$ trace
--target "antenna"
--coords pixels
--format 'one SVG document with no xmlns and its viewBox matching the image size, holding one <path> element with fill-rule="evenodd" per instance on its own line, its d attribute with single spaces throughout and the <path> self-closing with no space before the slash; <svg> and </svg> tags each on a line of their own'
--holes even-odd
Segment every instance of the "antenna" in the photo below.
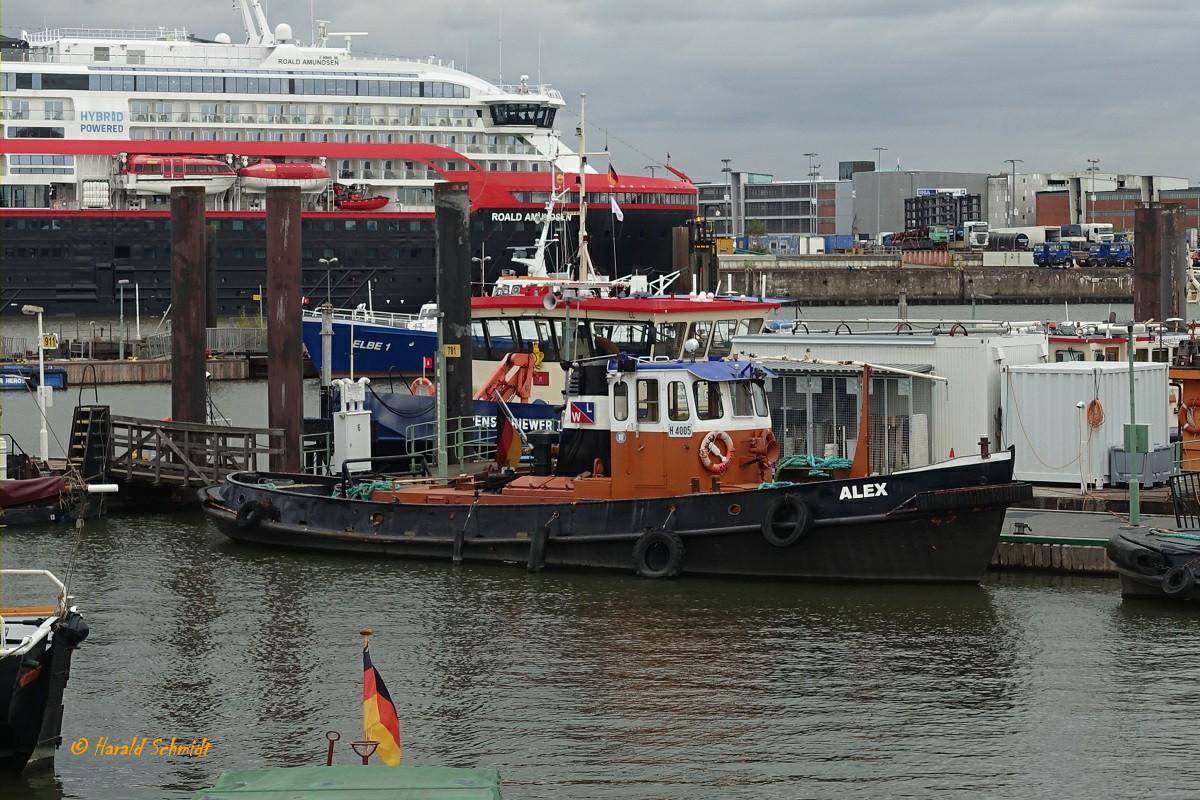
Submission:
<svg viewBox="0 0 1200 800">
<path fill-rule="evenodd" d="M 328 37 L 328 33 L 327 29 L 329 24 L 331 24 L 329 20 L 315 20 L 316 26 L 316 32 L 314 42 L 315 45 L 319 39 L 319 45 L 316 45 L 323 48 L 325 48 Z"/>
<path fill-rule="evenodd" d="M 351 49 L 352 37 L 370 35 L 366 32 L 328 32 L 328 36 L 341 36 L 345 37 L 345 48 L 348 52 Z"/>
<path fill-rule="evenodd" d="M 498 86 L 503 86 L 502 72 L 503 62 L 502 50 L 503 28 L 503 1 L 498 4 L 499 19 L 498 28 Z"/>
</svg>

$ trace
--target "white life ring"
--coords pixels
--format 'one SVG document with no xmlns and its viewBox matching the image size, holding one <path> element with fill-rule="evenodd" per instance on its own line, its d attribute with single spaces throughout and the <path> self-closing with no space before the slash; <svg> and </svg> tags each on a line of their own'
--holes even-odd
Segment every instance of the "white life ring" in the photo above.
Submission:
<svg viewBox="0 0 1200 800">
<path fill-rule="evenodd" d="M 720 474 L 727 470 L 734 453 L 733 441 L 729 435 L 722 431 L 710 431 L 702 440 L 699 451 L 699 457 L 702 464 L 708 471 L 714 474 Z M 725 448 L 723 453 L 714 445 L 719 438 Z M 715 455 L 718 459 L 714 460 Z"/>
</svg>

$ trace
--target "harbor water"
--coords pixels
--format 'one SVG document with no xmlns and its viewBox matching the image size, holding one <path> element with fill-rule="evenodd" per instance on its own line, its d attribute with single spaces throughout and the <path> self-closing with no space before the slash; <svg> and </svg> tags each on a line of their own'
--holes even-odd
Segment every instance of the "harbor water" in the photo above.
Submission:
<svg viewBox="0 0 1200 800">
<path fill-rule="evenodd" d="M 987 575 L 982 586 L 864 586 L 695 579 L 648 581 L 628 575 L 421 562 L 287 552 L 231 543 L 195 511 L 168 515 L 110 515 L 84 525 L 0 528 L 0 564 L 8 568 L 47 568 L 66 579 L 92 630 L 74 660 L 63 725 L 63 743 L 52 769 L 0 780 L 4 800 L 188 798 L 227 769 L 324 764 L 326 730 L 340 732 L 336 763 L 355 763 L 348 743 L 361 737 L 361 627 L 374 629 L 371 654 L 394 699 L 401 720 L 404 764 L 498 768 L 508 798 L 873 798 L 888 797 L 1089 798 L 1105 796 L 1196 797 L 1200 771 L 1191 755 L 1200 676 L 1194 653 L 1200 618 L 1187 604 L 1121 600 L 1117 579 L 1003 573 Z M 266 391 L 261 381 L 212 385 L 214 405 L 238 425 L 266 424 Z M 98 399 L 122 415 L 160 417 L 170 414 L 168 386 L 100 386 Z M 37 417 L 31 396 L 5 395 L 1 426 L 28 450 L 36 446 Z M 60 454 L 77 392 L 57 393 L 50 452 Z M 979 318 L 1045 318 L 1046 307 L 989 307 Z M 846 317 L 890 315 L 889 309 L 844 309 Z M 175 754 L 157 751 L 172 741 L 203 752 Z M 943 309 L 910 310 L 910 316 L 952 316 Z M 306 406 L 315 411 L 316 385 L 306 381 Z M 831 309 L 802 309 L 804 318 L 829 318 Z M 1097 308 L 1071 316 L 1101 320 L 1109 311 Z M 146 740 L 137 754 L 113 749 Z"/>
<path fill-rule="evenodd" d="M 401 718 L 404 764 L 499 768 L 509 798 L 758 798 L 891 797 L 1090 798 L 1101 796 L 1195 797 L 1200 771 L 1191 756 L 1200 670 L 1193 656 L 1200 618 L 1182 604 L 1121 601 L 1116 579 L 993 574 L 980 586 L 863 586 L 702 580 L 647 581 L 628 575 L 558 572 L 529 575 L 524 569 L 315 555 L 236 545 L 221 538 L 198 513 L 91 520 L 79 534 L 63 526 L 3 530 L 3 565 L 47 567 L 66 577 L 93 630 L 75 658 L 63 726 L 64 744 L 51 771 L 4 779 L 6 800 L 186 798 L 227 769 L 324 763 L 325 730 L 341 733 L 337 763 L 354 763 L 348 746 L 361 732 L 361 627 L 374 628 L 371 651 Z M 157 755 L 153 741 L 211 744 L 202 755 Z M 96 751 L 148 739 L 140 755 Z"/>
</svg>

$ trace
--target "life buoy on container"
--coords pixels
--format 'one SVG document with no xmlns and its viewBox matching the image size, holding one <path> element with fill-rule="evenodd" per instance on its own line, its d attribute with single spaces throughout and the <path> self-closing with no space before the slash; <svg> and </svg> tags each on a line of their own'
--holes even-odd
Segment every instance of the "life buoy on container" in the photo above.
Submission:
<svg viewBox="0 0 1200 800">
<path fill-rule="evenodd" d="M 410 390 L 413 395 L 418 396 L 426 396 L 433 397 L 435 394 L 435 388 L 433 382 L 424 377 L 418 377 L 410 385 Z M 427 391 L 421 392 L 417 391 L 420 387 Z"/>
<path fill-rule="evenodd" d="M 699 450 L 699 457 L 702 464 L 708 471 L 714 474 L 720 474 L 727 470 L 732 460 L 734 453 L 733 441 L 729 435 L 722 431 L 710 431 L 702 440 Z M 716 442 L 719 438 L 725 448 L 723 453 L 716 446 Z"/>
<path fill-rule="evenodd" d="M 1195 420 L 1193 416 L 1193 411 L 1200 408 L 1200 398 L 1193 397 L 1184 400 L 1179 407 L 1178 418 L 1180 430 L 1194 436 L 1200 435 L 1200 423 Z"/>
</svg>

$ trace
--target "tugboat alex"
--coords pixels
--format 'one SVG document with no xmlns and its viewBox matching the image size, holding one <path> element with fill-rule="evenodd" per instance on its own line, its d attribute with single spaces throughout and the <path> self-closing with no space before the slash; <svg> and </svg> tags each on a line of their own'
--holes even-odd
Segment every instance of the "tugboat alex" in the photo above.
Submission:
<svg viewBox="0 0 1200 800">
<path fill-rule="evenodd" d="M 415 477 L 373 480 L 276 473 L 240 473 L 200 492 L 204 510 L 227 537 L 256 544 L 364 554 L 518 563 L 536 571 L 545 566 L 627 570 L 652 579 L 687 574 L 844 580 L 976 582 L 987 568 L 999 539 L 1007 506 L 1032 495 L 1029 484 L 1014 483 L 1012 451 L 961 457 L 933 466 L 878 476 L 868 475 L 868 408 L 865 402 L 854 464 L 792 483 L 773 483 L 773 462 L 778 455 L 762 381 L 772 373 L 746 361 L 644 362 L 616 354 L 572 363 L 556 459 L 552 457 L 553 438 L 536 445 L 530 471 L 506 469 L 445 480 Z"/>
</svg>

